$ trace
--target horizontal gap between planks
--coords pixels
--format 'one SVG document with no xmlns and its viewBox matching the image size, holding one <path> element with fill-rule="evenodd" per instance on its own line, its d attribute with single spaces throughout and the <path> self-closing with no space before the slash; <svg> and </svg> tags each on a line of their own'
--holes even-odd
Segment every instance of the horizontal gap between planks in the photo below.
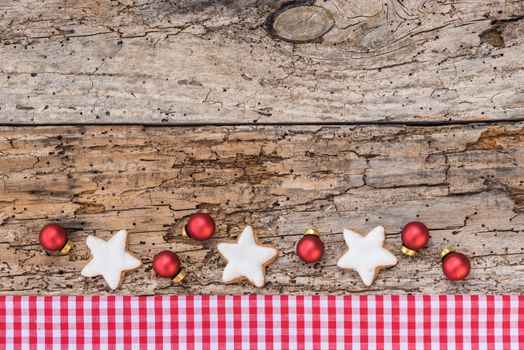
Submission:
<svg viewBox="0 0 524 350">
<path fill-rule="evenodd" d="M 66 122 L 46 123 L 0 123 L 0 127 L 34 127 L 57 126 L 133 126 L 160 127 L 167 127 L 171 128 L 184 127 L 230 126 L 323 126 L 411 126 L 416 127 L 466 125 L 476 125 L 516 123 L 524 121 L 524 116 L 519 118 L 503 119 L 491 119 L 475 121 L 389 121 L 385 122 L 377 121 L 363 122 L 365 121 L 355 122 L 342 122 L 338 121 L 330 122 L 268 122 L 254 123 L 250 122 L 242 123 L 226 122 L 222 123 L 218 122 L 202 123 L 183 123 L 171 124 L 152 122 L 146 122 L 142 123 L 136 122 L 132 122 L 128 123 L 124 122 L 105 122 L 95 123 L 91 122 L 83 123 Z"/>
</svg>

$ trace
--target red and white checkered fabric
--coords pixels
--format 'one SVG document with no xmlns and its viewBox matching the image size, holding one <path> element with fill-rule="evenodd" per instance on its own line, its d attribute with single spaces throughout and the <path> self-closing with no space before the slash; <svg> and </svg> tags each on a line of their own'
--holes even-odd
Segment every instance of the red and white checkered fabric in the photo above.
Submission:
<svg viewBox="0 0 524 350">
<path fill-rule="evenodd" d="M 174 296 L 142 297 L 100 296 L 53 297 L 8 296 L 0 298 L 0 349 L 58 349 L 77 348 L 144 349 L 148 348 L 205 349 L 343 349 L 515 349 L 524 348 L 524 296 L 238 296 Z"/>
</svg>

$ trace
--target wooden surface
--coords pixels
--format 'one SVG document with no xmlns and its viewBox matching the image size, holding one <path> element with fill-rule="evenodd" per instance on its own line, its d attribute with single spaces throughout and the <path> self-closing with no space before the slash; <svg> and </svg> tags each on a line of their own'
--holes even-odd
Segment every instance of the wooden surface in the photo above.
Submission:
<svg viewBox="0 0 524 350">
<path fill-rule="evenodd" d="M 145 266 L 129 274 L 118 294 L 283 293 L 299 294 L 398 293 L 521 293 L 524 288 L 524 2 L 519 0 L 444 1 L 386 0 L 275 1 L 129 0 L 9 0 L 0 2 L 0 294 L 102 294 L 110 291 L 100 278 L 84 279 L 79 272 L 89 258 L 84 239 L 91 233 L 107 239 L 113 231 L 125 228 L 130 232 L 130 250 L 141 257 Z M 245 283 L 226 287 L 219 282 L 223 265 L 215 249 L 217 242 L 236 238 L 245 224 L 252 224 L 262 241 L 276 246 L 282 253 L 268 271 L 266 288 L 256 289 Z M 344 248 L 341 232 L 345 227 L 366 231 L 381 223 L 388 231 L 387 246 L 399 256 L 399 266 L 382 271 L 373 287 L 366 289 L 355 274 L 337 269 L 335 263 Z M 36 239 L 42 224 L 58 221 L 69 230 L 76 246 L 69 256 L 56 257 L 43 252 Z M 163 249 L 177 250 L 189 273 L 182 286 L 170 286 L 169 281 L 155 278 L 151 269 L 152 255 Z M 401 257 L 399 231 L 406 222 L 417 219 L 427 223 L 432 233 L 431 245 L 415 258 Z M 443 278 L 437 253 L 448 244 L 472 257 L 473 271 L 465 282 L 452 283 Z M 217 238 L 205 243 L 183 240 L 179 234 L 189 215 L 199 210 L 210 212 L 218 222 Z M 303 229 L 317 226 L 327 246 L 323 262 L 307 267 L 293 253 Z"/>
<path fill-rule="evenodd" d="M 163 0 L 54 0 L 48 1 L 9 0 L 0 2 L 0 119 L 3 124 L 95 123 L 197 124 L 310 123 L 408 122 L 413 123 L 524 119 L 524 75 L 522 54 L 524 50 L 524 2 L 519 0 L 444 1 L 386 0 L 275 1 L 261 0 L 210 1 L 194 0 L 167 1 Z M 296 5 L 312 6 L 324 14 L 315 18 L 307 8 L 294 15 L 284 14 Z"/>
<path fill-rule="evenodd" d="M 107 239 L 113 230 L 129 229 L 130 250 L 144 261 L 142 268 L 128 274 L 118 294 L 261 293 L 328 293 L 521 293 L 524 283 L 524 183 L 524 122 L 430 127 L 390 126 L 283 126 L 181 127 L 102 126 L 4 127 L 0 128 L 0 190 L 2 221 L 0 228 L 0 290 L 2 294 L 89 294 L 110 292 L 101 278 L 83 278 L 79 272 L 90 257 L 84 242 L 88 234 Z M 264 244 L 273 244 L 282 253 L 268 271 L 266 288 L 257 289 L 247 284 L 224 286 L 220 281 L 224 265 L 216 251 L 217 242 L 234 239 L 246 223 L 252 224 Z M 341 232 L 346 227 L 367 231 L 380 223 L 388 232 L 387 245 L 399 258 L 398 266 L 382 271 L 372 288 L 365 288 L 355 273 L 345 272 L 336 267 L 336 260 L 345 248 Z M 69 231 L 76 246 L 69 256 L 51 257 L 38 246 L 38 231 L 43 224 L 52 221 L 61 222 Z M 152 255 L 164 248 L 178 251 L 189 275 L 182 286 L 170 286 L 169 280 L 156 278 L 151 268 Z M 403 224 L 417 218 L 429 225 L 432 237 L 428 248 L 415 258 L 401 257 L 399 232 Z M 444 246 L 452 246 L 472 257 L 472 275 L 464 282 L 449 282 L 442 274 L 438 254 Z M 188 216 L 199 209 L 215 215 L 218 226 L 216 238 L 204 243 L 183 240 L 180 231 Z M 294 251 L 303 229 L 314 226 L 320 230 L 326 245 L 326 254 L 322 262 L 308 267 L 299 261 Z"/>
</svg>

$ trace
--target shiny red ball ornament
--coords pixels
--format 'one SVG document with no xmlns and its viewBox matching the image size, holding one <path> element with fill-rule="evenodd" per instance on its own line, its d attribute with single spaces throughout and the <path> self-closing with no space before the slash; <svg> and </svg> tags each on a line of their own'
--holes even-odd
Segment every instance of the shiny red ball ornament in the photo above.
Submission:
<svg viewBox="0 0 524 350">
<path fill-rule="evenodd" d="M 471 269 L 470 261 L 468 257 L 462 253 L 456 252 L 451 248 L 446 248 L 441 251 L 440 255 L 442 259 L 442 269 L 444 273 L 447 278 L 453 281 L 457 281 L 465 279 L 468 275 Z"/>
<path fill-rule="evenodd" d="M 409 256 L 415 255 L 417 250 L 424 248 L 427 244 L 429 240 L 430 236 L 428 228 L 422 222 L 412 221 L 405 225 L 401 233 L 401 238 L 403 244 L 401 248 L 401 252 Z"/>
<path fill-rule="evenodd" d="M 215 223 L 213 219 L 209 214 L 203 213 L 196 213 L 190 217 L 188 221 L 183 230 L 184 237 L 188 237 L 197 240 L 201 241 L 206 240 L 210 238 L 214 235 L 215 231 Z"/>
<path fill-rule="evenodd" d="M 304 232 L 304 236 L 299 241 L 296 248 L 297 254 L 301 260 L 307 263 L 313 263 L 318 261 L 322 258 L 324 251 L 324 244 L 319 237 L 319 230 L 309 229 Z"/>
<path fill-rule="evenodd" d="M 172 282 L 176 284 L 180 283 L 185 277 L 185 270 L 181 267 L 181 263 L 176 253 L 169 251 L 165 250 L 160 252 L 156 254 L 153 260 L 153 268 L 155 272 L 159 277 L 168 278 L 172 279 Z"/>
<path fill-rule="evenodd" d="M 67 254 L 73 246 L 73 242 L 69 240 L 66 232 L 64 228 L 57 224 L 46 224 L 41 230 L 39 236 L 39 240 L 42 247 L 49 251 L 57 251 L 63 254 Z"/>
</svg>

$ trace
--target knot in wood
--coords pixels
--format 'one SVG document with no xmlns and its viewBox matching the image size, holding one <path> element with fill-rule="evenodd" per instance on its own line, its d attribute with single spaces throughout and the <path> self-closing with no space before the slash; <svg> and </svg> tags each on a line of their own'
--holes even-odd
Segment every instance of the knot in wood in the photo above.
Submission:
<svg viewBox="0 0 524 350">
<path fill-rule="evenodd" d="M 276 16 L 273 25 L 274 33 L 280 38 L 287 41 L 298 43 L 303 43 L 316 41 L 333 28 L 334 24 L 334 19 L 332 14 L 327 10 L 318 6 L 300 6 L 289 8 L 284 10 Z"/>
</svg>

